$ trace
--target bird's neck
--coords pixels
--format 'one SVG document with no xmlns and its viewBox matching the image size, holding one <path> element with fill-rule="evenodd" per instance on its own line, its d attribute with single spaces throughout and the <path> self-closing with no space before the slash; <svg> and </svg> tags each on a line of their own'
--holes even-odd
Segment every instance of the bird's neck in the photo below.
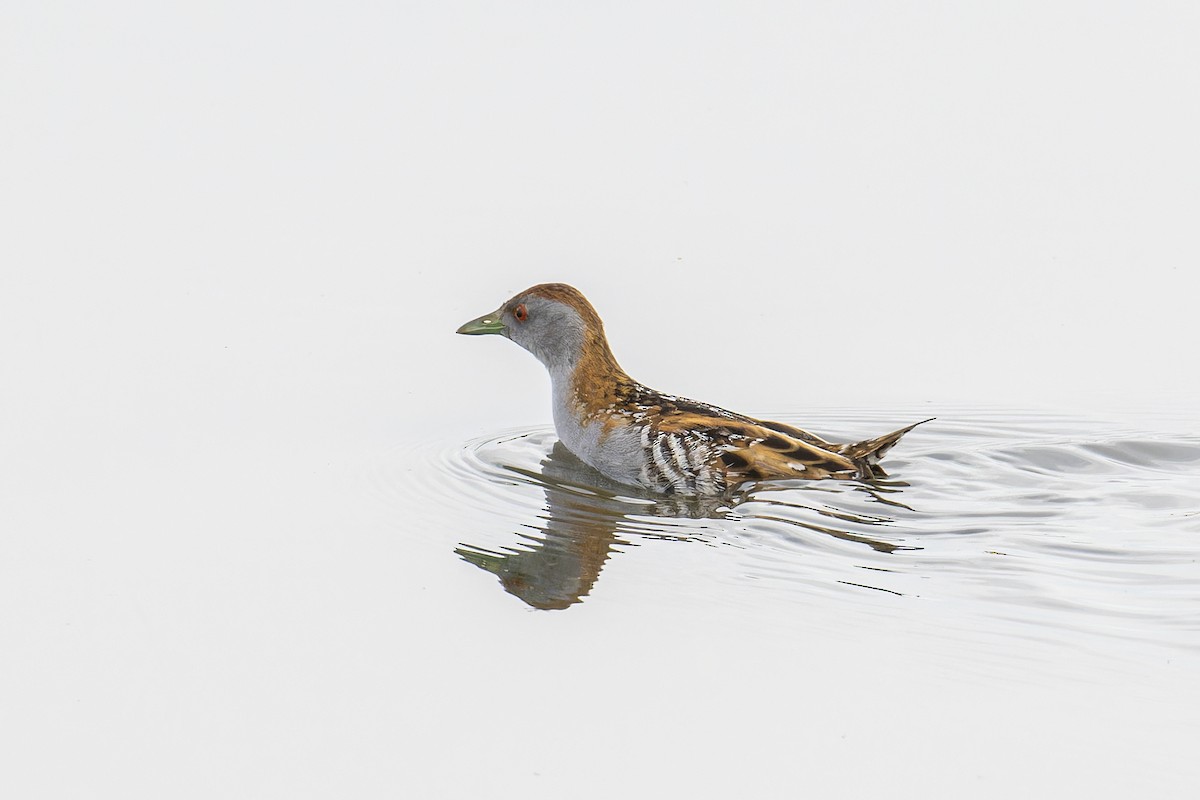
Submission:
<svg viewBox="0 0 1200 800">
<path fill-rule="evenodd" d="M 617 362 L 602 331 L 588 329 L 574 357 L 555 364 L 548 364 L 554 396 L 556 424 L 561 414 L 568 414 L 582 424 L 602 413 L 616 401 L 622 386 L 634 383 Z"/>
</svg>

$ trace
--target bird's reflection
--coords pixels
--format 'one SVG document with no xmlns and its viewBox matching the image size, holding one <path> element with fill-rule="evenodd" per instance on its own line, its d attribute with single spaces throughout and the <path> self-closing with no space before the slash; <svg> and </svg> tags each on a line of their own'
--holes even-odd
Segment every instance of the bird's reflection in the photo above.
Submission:
<svg viewBox="0 0 1200 800">
<path fill-rule="evenodd" d="M 696 526 L 666 525 L 653 528 L 633 524 L 631 516 L 694 519 L 718 519 L 728 516 L 747 495 L 719 498 L 635 496 L 630 488 L 610 481 L 577 459 L 558 441 L 537 472 L 508 467 L 541 486 L 545 494 L 545 512 L 518 534 L 517 545 L 493 550 L 463 542 L 454 552 L 465 560 L 497 576 L 505 590 L 536 609 L 565 609 L 587 597 L 616 546 L 631 544 L 623 535 L 644 538 L 686 540 L 698 538 Z M 910 548 L 844 530 L 846 521 L 869 525 L 889 522 L 886 517 L 866 517 L 826 507 L 803 505 L 785 500 L 788 485 L 765 484 L 753 490 L 754 499 L 781 513 L 755 514 L 755 518 L 798 527 L 844 540 L 865 544 L 882 554 Z M 876 502 L 907 509 L 905 505 L 885 495 L 898 493 L 905 483 L 892 482 L 855 483 L 855 488 L 865 492 Z M 789 517 L 788 509 L 818 516 L 820 523 Z M 781 491 L 779 501 L 769 496 Z"/>
<path fill-rule="evenodd" d="M 632 513 L 655 513 L 655 507 L 639 505 L 628 496 L 630 489 L 608 481 L 570 453 L 560 442 L 556 442 L 550 454 L 541 464 L 541 473 L 524 473 L 542 486 L 546 496 L 545 515 L 530 528 L 537 534 L 520 533 L 520 547 L 505 548 L 501 553 L 463 543 L 455 552 L 465 560 L 497 575 L 505 589 L 535 608 L 562 609 L 579 602 L 589 593 L 616 544 L 627 542 L 618 537 L 618 526 Z"/>
</svg>

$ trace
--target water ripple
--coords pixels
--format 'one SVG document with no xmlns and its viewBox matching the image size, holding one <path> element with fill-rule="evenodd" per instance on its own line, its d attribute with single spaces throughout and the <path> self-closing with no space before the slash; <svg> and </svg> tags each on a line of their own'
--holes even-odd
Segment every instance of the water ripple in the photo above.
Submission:
<svg viewBox="0 0 1200 800">
<path fill-rule="evenodd" d="M 964 624 L 988 623 L 1028 639 L 1113 637 L 1200 649 L 1200 438 L 1122 423 L 994 410 L 946 415 L 914 432 L 887 462 L 891 477 L 880 481 L 792 481 L 763 484 L 727 503 L 650 497 L 606 481 L 566 452 L 549 429 L 507 431 L 433 453 L 393 455 L 370 476 L 380 495 L 397 509 L 410 508 L 414 491 L 433 507 L 453 509 L 464 539 L 456 551 L 465 560 L 498 576 L 505 589 L 536 608 L 567 608 L 588 596 L 610 557 L 639 543 L 670 541 L 726 547 L 729 569 L 718 578 L 734 592 L 759 591 L 764 584 L 796 596 L 833 595 L 872 614 L 909 614 L 911 602 L 946 603 L 965 610 Z M 839 411 L 794 420 L 831 436 L 866 436 L 906 418 Z M 413 485 L 413 475 L 399 474 L 413 458 L 437 464 Z M 690 576 L 675 574 L 663 578 L 685 588 Z"/>
</svg>

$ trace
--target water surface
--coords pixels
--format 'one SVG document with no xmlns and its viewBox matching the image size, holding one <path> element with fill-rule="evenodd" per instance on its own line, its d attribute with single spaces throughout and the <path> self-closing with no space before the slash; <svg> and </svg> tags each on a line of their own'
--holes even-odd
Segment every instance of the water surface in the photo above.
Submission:
<svg viewBox="0 0 1200 800">
<path fill-rule="evenodd" d="M 453 549 L 462 560 L 498 577 L 498 587 L 533 608 L 567 611 L 581 603 L 621 602 L 600 592 L 610 561 L 640 558 L 645 547 L 658 547 L 687 564 L 687 549 L 707 548 L 719 554 L 700 571 L 670 569 L 653 576 L 659 595 L 704 595 L 708 600 L 749 609 L 765 603 L 808 604 L 818 597 L 837 606 L 839 622 L 874 626 L 917 621 L 930 644 L 956 659 L 955 631 L 997 641 L 1010 665 L 1000 667 L 989 650 L 986 670 L 1017 672 L 1028 658 L 1053 658 L 1056 649 L 1073 648 L 1106 655 L 1101 670 L 1125 660 L 1200 651 L 1200 436 L 1184 433 L 1187 421 L 1133 422 L 1000 410 L 952 410 L 908 435 L 886 460 L 889 477 L 871 481 L 788 481 L 751 485 L 730 500 L 704 500 L 650 497 L 607 481 L 565 451 L 550 428 L 504 431 L 444 450 L 423 488 L 444 503 L 460 536 Z M 925 408 L 908 414 L 835 411 L 772 416 L 834 437 L 866 437 L 922 416 Z"/>
</svg>

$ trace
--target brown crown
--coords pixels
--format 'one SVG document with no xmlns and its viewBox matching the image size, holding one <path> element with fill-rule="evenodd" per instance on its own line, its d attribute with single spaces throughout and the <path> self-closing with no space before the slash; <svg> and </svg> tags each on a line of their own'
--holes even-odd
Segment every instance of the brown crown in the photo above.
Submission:
<svg viewBox="0 0 1200 800">
<path fill-rule="evenodd" d="M 570 285 L 562 283 L 543 283 L 532 287 L 521 293 L 519 297 L 535 296 L 562 303 L 571 307 L 577 311 L 588 327 L 602 328 L 602 321 L 592 305 L 580 291 Z"/>
</svg>

